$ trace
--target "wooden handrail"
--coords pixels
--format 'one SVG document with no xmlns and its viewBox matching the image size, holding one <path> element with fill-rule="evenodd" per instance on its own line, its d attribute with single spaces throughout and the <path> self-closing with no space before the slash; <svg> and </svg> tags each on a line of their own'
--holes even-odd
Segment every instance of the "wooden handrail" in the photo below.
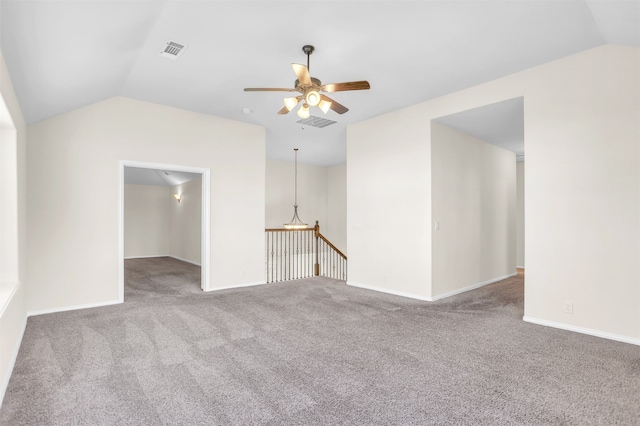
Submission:
<svg viewBox="0 0 640 426">
<path fill-rule="evenodd" d="M 281 228 L 265 228 L 265 232 L 287 232 L 306 231 L 314 231 L 314 228 L 291 229 Z"/>
<path fill-rule="evenodd" d="M 347 260 L 347 256 L 345 255 L 334 245 L 321 234 L 318 233 L 318 237 L 320 238 L 329 246 L 339 255 L 346 260 Z"/>
</svg>

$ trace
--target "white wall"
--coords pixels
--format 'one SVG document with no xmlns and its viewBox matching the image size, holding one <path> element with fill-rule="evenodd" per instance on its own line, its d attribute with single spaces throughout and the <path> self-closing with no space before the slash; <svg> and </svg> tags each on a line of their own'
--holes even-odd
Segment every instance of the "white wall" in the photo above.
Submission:
<svg viewBox="0 0 640 426">
<path fill-rule="evenodd" d="M 313 228 L 317 219 L 320 225 L 320 232 L 345 254 L 347 253 L 346 234 L 346 164 L 326 167 L 306 164 L 298 162 L 298 211 L 300 219 Z M 294 173 L 295 163 L 292 161 L 266 160 L 266 207 L 265 212 L 267 228 L 282 228 L 284 224 L 290 221 L 293 215 L 294 193 Z"/>
<path fill-rule="evenodd" d="M 526 263 L 525 316 L 530 320 L 583 328 L 634 339 L 640 344 L 640 280 L 630 278 L 629 272 L 637 269 L 640 257 L 640 49 L 609 45 L 551 63 L 532 72 L 525 101 L 525 139 L 526 143 L 525 196 L 525 257 Z M 565 302 L 573 302 L 573 314 L 564 313 Z"/>
<path fill-rule="evenodd" d="M 516 162 L 516 232 L 517 236 L 516 259 L 516 264 L 518 268 L 525 268 L 525 234 L 524 230 L 525 224 L 525 188 L 524 179 L 525 161 Z"/>
<path fill-rule="evenodd" d="M 435 121 L 431 125 L 432 218 L 435 225 L 432 242 L 432 298 L 436 298 L 478 285 L 510 276 L 516 272 L 516 169 L 515 154 Z"/>
<path fill-rule="evenodd" d="M 525 141 L 527 149 L 525 224 L 526 242 L 525 318 L 531 321 L 640 343 L 640 284 L 629 276 L 629 270 L 638 265 L 640 255 L 640 48 L 605 45 L 481 85 L 349 126 L 347 130 L 347 152 L 349 280 L 393 292 L 431 296 L 430 231 L 431 224 L 430 163 L 430 121 L 435 118 L 524 95 L 525 111 Z M 403 232 L 401 219 L 409 219 L 419 222 Z M 574 302 L 574 314 L 564 313 L 565 302 Z"/>
<path fill-rule="evenodd" d="M 265 131 L 262 127 L 120 97 L 116 97 L 29 126 L 28 169 L 28 240 L 29 310 L 39 312 L 117 302 L 119 298 L 118 271 L 119 187 L 120 160 L 185 166 L 210 169 L 211 223 L 211 249 L 210 258 L 211 284 L 212 289 L 264 282 Z"/>
<path fill-rule="evenodd" d="M 2 53 L 0 51 L 0 100 L 2 104 L 0 116 L 1 147 L 2 155 L 2 205 L 0 205 L 2 220 L 2 226 L 0 246 L 8 251 L 1 254 L 0 268 L 11 272 L 3 272 L 0 284 L 0 401 L 2 401 L 12 370 L 26 324 L 27 313 L 26 298 L 26 135 L 25 124 Z M 4 168 L 11 169 L 10 174 Z M 10 204 L 5 204 L 8 200 Z"/>
<path fill-rule="evenodd" d="M 327 225 L 321 228 L 321 233 L 331 241 L 343 254 L 347 255 L 347 202 L 346 163 L 327 167 Z"/>
<path fill-rule="evenodd" d="M 202 181 L 200 177 L 191 181 L 171 187 L 161 186 L 124 184 L 124 252 L 125 258 L 168 256 L 199 265 L 201 264 L 201 245 Z M 182 199 L 179 204 L 172 195 L 176 193 L 182 194 Z"/>
<path fill-rule="evenodd" d="M 170 207 L 170 243 L 169 252 L 171 256 L 185 261 L 199 265 L 201 264 L 201 238 L 202 228 L 201 224 L 202 208 L 202 178 L 196 178 L 194 180 L 172 187 L 170 192 L 171 194 L 178 193 L 182 195 L 181 203 L 177 203 L 173 197 L 167 197 L 171 200 Z"/>
<path fill-rule="evenodd" d="M 171 217 L 173 206 L 169 203 L 178 204 L 171 195 L 170 187 L 146 185 L 124 184 L 124 258 L 163 256 L 169 255 L 171 243 L 170 238 Z"/>
<path fill-rule="evenodd" d="M 347 127 L 347 239 L 349 254 L 348 284 L 423 299 L 431 298 L 431 190 L 429 124 L 430 118 L 425 116 L 418 108 L 406 108 Z"/>
<path fill-rule="evenodd" d="M 266 203 L 265 212 L 266 228 L 283 228 L 284 223 L 288 223 L 292 219 L 294 208 L 294 187 L 295 165 L 293 161 L 266 160 Z M 327 167 L 311 165 L 298 162 L 298 214 L 301 220 L 312 228 L 315 224 L 315 220 L 319 221 L 321 228 L 327 224 Z"/>
</svg>

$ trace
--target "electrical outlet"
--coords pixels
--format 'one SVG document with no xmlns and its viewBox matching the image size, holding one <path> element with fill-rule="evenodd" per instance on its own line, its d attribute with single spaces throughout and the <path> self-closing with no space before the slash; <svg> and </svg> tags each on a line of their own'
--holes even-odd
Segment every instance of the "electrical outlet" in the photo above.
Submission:
<svg viewBox="0 0 640 426">
<path fill-rule="evenodd" d="M 565 302 L 564 312 L 568 314 L 573 314 L 573 302 Z"/>
</svg>

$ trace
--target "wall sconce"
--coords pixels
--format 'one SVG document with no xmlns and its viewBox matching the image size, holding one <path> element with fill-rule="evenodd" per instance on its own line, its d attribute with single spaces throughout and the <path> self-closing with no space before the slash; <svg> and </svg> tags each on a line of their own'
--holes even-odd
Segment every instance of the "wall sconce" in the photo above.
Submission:
<svg viewBox="0 0 640 426">
<path fill-rule="evenodd" d="M 177 193 L 171 195 L 177 200 L 178 204 L 180 204 L 182 197 L 182 195 Z"/>
</svg>

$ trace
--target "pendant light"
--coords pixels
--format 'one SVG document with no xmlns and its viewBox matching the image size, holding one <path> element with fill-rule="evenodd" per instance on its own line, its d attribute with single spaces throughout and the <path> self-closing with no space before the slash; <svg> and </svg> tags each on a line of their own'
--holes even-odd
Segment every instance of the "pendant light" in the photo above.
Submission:
<svg viewBox="0 0 640 426">
<path fill-rule="evenodd" d="M 294 148 L 295 156 L 295 164 L 294 187 L 294 214 L 290 222 L 284 224 L 285 229 L 305 229 L 309 227 L 304 223 L 299 219 L 297 211 L 298 206 L 297 203 L 297 154 L 298 148 Z"/>
</svg>

